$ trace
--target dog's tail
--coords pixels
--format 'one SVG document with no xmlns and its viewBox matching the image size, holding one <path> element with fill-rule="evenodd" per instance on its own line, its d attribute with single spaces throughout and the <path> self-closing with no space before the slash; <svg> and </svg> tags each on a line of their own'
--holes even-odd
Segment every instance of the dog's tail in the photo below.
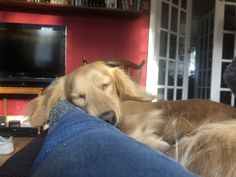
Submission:
<svg viewBox="0 0 236 177">
<path fill-rule="evenodd" d="M 236 120 L 228 121 L 219 123 L 215 123 L 207 124 L 203 125 L 196 130 L 192 135 L 185 137 L 178 142 L 178 158 L 179 163 L 181 164 L 198 175 L 205 177 L 211 177 L 213 173 L 215 177 L 230 177 L 235 176 L 236 172 Z"/>
</svg>

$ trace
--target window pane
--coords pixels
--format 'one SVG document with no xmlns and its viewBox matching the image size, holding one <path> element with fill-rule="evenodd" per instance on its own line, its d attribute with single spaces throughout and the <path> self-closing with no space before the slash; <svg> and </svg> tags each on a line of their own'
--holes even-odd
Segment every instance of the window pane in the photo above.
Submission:
<svg viewBox="0 0 236 177">
<path fill-rule="evenodd" d="M 200 54 L 198 59 L 199 65 L 198 64 L 199 70 L 201 70 L 203 69 L 203 59 L 204 61 L 203 55 Z"/>
<path fill-rule="evenodd" d="M 172 3 L 178 5 L 179 4 L 179 0 L 172 0 Z"/>
<path fill-rule="evenodd" d="M 233 6 L 229 5 L 225 5 L 225 13 L 224 28 L 226 30 L 235 30 L 236 28 L 235 20 L 236 14 L 235 10 L 236 8 Z"/>
<path fill-rule="evenodd" d="M 209 70 L 208 73 L 207 86 L 210 86 L 211 84 L 211 70 Z"/>
<path fill-rule="evenodd" d="M 173 59 L 176 59 L 176 53 L 177 39 L 176 35 L 171 34 L 170 37 L 170 46 L 169 53 L 169 57 Z"/>
<path fill-rule="evenodd" d="M 171 22 L 171 30 L 175 32 L 177 32 L 178 17 L 178 9 L 174 7 L 172 7 Z"/>
<path fill-rule="evenodd" d="M 157 95 L 158 97 L 163 98 L 164 98 L 164 90 L 165 92 L 164 88 L 158 88 Z"/>
<path fill-rule="evenodd" d="M 210 89 L 208 87 L 207 92 L 206 98 L 210 98 Z"/>
<path fill-rule="evenodd" d="M 185 39 L 183 37 L 179 37 L 179 59 L 183 61 L 185 56 Z"/>
<path fill-rule="evenodd" d="M 212 50 L 213 48 L 213 33 L 210 34 L 209 45 L 209 50 Z"/>
<path fill-rule="evenodd" d="M 176 62 L 170 61 L 169 64 L 168 68 L 169 66 L 168 71 L 168 85 L 170 86 L 174 86 L 175 74 Z"/>
<path fill-rule="evenodd" d="M 213 51 L 209 52 L 208 63 L 208 68 L 211 69 L 212 67 L 212 52 Z"/>
<path fill-rule="evenodd" d="M 207 72 L 203 71 L 203 75 L 202 86 L 205 87 L 206 85 L 206 73 Z"/>
<path fill-rule="evenodd" d="M 185 9 L 187 8 L 187 0 L 181 0 L 181 7 Z"/>
<path fill-rule="evenodd" d="M 166 65 L 166 61 L 164 60 L 159 60 L 159 64 L 158 69 L 159 67 L 158 78 L 158 85 L 165 85 L 165 79 Z"/>
<path fill-rule="evenodd" d="M 183 82 L 184 70 L 184 64 L 182 63 L 178 63 L 178 67 L 177 80 L 177 86 L 183 86 Z"/>
<path fill-rule="evenodd" d="M 231 92 L 227 91 L 221 91 L 220 94 L 220 102 L 222 103 L 229 104 L 230 106 L 231 102 Z"/>
<path fill-rule="evenodd" d="M 224 83 L 223 75 L 226 68 L 230 63 L 223 62 L 222 65 L 221 79 L 221 88 L 227 88 L 227 86 L 225 82 Z"/>
<path fill-rule="evenodd" d="M 167 99 L 169 100 L 173 100 L 174 96 L 174 89 L 168 89 L 167 92 Z"/>
<path fill-rule="evenodd" d="M 208 67 L 206 66 L 207 60 L 207 53 L 204 54 L 203 63 L 202 62 L 203 66 L 202 68 L 205 69 Z"/>
<path fill-rule="evenodd" d="M 177 89 L 177 93 L 176 97 L 177 101 L 178 99 L 182 99 L 182 89 Z"/>
<path fill-rule="evenodd" d="M 234 55 L 234 34 L 224 34 L 223 39 L 223 54 L 222 58 L 225 59 L 233 59 Z"/>
<path fill-rule="evenodd" d="M 186 22 L 186 13 L 182 11 L 181 10 L 180 23 L 180 32 L 181 34 L 185 34 Z"/>
<path fill-rule="evenodd" d="M 205 98 L 205 88 L 202 88 L 202 97 L 200 98 Z"/>
<path fill-rule="evenodd" d="M 191 74 L 188 79 L 189 79 L 188 87 L 189 85 L 188 90 L 188 99 L 193 98 L 194 98 L 194 93 L 195 83 L 194 85 L 195 78 L 193 74 Z M 178 95 L 178 92 L 177 93 Z"/>
<path fill-rule="evenodd" d="M 199 86 L 202 86 L 203 84 L 203 79 L 204 75 L 203 77 L 203 72 L 202 70 L 199 74 L 200 78 L 199 76 Z"/>
<path fill-rule="evenodd" d="M 166 57 L 167 53 L 167 36 L 168 36 L 167 32 L 161 31 L 160 36 L 160 45 L 159 50 L 160 56 L 165 57 Z"/>
<path fill-rule="evenodd" d="M 161 27 L 164 28 L 168 29 L 168 25 L 169 13 L 169 5 L 168 4 L 163 2 L 162 5 L 161 20 Z"/>
<path fill-rule="evenodd" d="M 198 90 L 198 98 L 201 98 L 201 92 L 202 92 L 200 87 Z"/>
</svg>

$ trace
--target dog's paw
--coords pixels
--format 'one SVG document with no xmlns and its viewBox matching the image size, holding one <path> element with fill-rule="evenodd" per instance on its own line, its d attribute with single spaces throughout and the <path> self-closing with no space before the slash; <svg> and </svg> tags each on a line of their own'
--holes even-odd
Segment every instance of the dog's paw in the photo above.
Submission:
<svg viewBox="0 0 236 177">
<path fill-rule="evenodd" d="M 156 139 L 155 141 L 151 141 L 147 142 L 147 140 L 145 143 L 152 147 L 152 148 L 157 150 L 163 152 L 167 151 L 170 147 L 170 144 L 169 144 L 161 139 Z"/>
<path fill-rule="evenodd" d="M 154 148 L 162 152 L 164 152 L 170 148 L 170 145 L 166 142 L 162 140 L 160 140 L 160 141 L 155 143 L 154 146 Z"/>
</svg>

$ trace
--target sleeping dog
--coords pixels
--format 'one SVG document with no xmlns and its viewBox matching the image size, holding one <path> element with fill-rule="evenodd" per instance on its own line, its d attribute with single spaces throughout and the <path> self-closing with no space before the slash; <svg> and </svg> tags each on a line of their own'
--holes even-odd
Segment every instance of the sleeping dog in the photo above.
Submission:
<svg viewBox="0 0 236 177">
<path fill-rule="evenodd" d="M 207 177 L 214 176 L 231 176 L 236 173 L 236 120 L 233 119 L 236 117 L 236 110 L 232 107 L 206 100 L 157 101 L 153 103 L 154 96 L 150 95 L 143 89 L 132 81 L 122 69 L 107 66 L 104 62 L 95 62 L 80 67 L 68 74 L 57 79 L 54 84 L 45 89 L 44 93 L 30 102 L 26 116 L 29 118 L 30 123 L 34 126 L 39 126 L 47 123 L 52 106 L 59 100 L 63 100 L 67 99 L 87 112 L 92 115 L 100 118 L 114 125 L 121 130 L 137 140 L 147 144 L 156 149 L 161 151 L 174 158 L 189 169 L 199 175 Z"/>
</svg>

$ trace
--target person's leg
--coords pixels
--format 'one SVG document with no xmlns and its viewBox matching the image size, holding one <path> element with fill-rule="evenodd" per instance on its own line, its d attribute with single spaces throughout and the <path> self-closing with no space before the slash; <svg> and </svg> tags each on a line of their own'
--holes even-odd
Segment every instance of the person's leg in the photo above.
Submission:
<svg viewBox="0 0 236 177">
<path fill-rule="evenodd" d="M 69 109 L 59 109 L 66 111 L 58 116 L 61 118 L 55 123 L 53 124 L 51 129 L 39 155 L 35 161 L 32 173 L 34 177 L 48 176 L 53 177 L 63 176 L 68 177 L 110 177 L 114 176 L 119 177 L 155 177 L 159 176 L 172 177 L 181 177 L 193 176 L 190 173 L 174 161 L 168 158 L 162 154 L 141 143 L 140 143 L 124 134 L 111 125 L 97 118 L 92 117 L 83 111 L 75 108 Z"/>
</svg>

